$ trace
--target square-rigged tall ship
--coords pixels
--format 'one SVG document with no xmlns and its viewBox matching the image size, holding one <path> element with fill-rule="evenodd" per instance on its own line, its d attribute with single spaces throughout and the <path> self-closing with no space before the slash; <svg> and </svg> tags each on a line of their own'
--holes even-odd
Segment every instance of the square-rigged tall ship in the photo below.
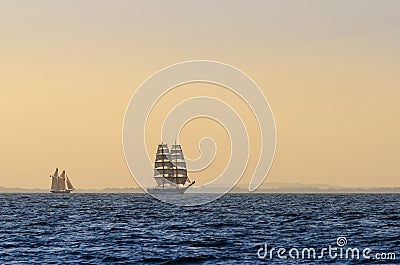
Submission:
<svg viewBox="0 0 400 265">
<path fill-rule="evenodd" d="M 154 188 L 148 188 L 147 191 L 152 194 L 182 194 L 191 186 L 196 182 L 188 179 L 186 164 L 181 145 L 174 143 L 170 152 L 167 144 L 162 143 L 158 145 L 155 162 L 154 171 L 154 178 L 156 181 L 158 186 Z M 185 185 L 188 183 L 187 187 Z"/>
<path fill-rule="evenodd" d="M 56 168 L 56 170 L 54 174 L 50 176 L 52 180 L 51 184 L 51 188 L 50 192 L 53 193 L 69 193 L 75 189 L 72 184 L 65 171 L 65 170 L 60 174 L 62 175 L 58 175 L 58 168 Z"/>
</svg>

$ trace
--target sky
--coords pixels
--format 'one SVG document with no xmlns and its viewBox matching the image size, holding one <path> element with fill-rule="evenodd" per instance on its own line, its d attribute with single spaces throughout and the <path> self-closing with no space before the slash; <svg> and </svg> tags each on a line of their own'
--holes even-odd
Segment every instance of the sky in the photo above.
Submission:
<svg viewBox="0 0 400 265">
<path fill-rule="evenodd" d="M 322 183 L 341 186 L 376 187 L 392 187 L 400 185 L 400 127 L 399 123 L 400 105 L 400 1 L 304 1 L 31 1 L 15 1 L 0 1 L 0 127 L 0 187 L 47 188 L 50 184 L 49 176 L 56 167 L 66 170 L 75 186 L 81 188 L 137 187 L 125 163 L 122 145 L 122 124 L 126 108 L 132 95 L 144 80 L 166 66 L 189 60 L 208 60 L 219 61 L 236 67 L 251 77 L 259 86 L 269 103 L 275 118 L 277 137 L 275 159 L 265 182 L 304 183 Z M 203 172 L 192 175 L 199 181 L 216 176 L 226 165 L 226 149 L 230 147 L 223 129 L 210 121 L 195 120 L 183 129 L 181 142 L 187 157 L 198 157 L 198 140 L 210 133 L 219 141 L 220 150 L 213 165 Z M 253 154 L 241 183 L 247 183 L 256 164 L 256 158 Z M 222 90 L 218 95 L 234 102 L 240 108 L 241 103 Z M 159 140 L 156 134 L 150 140 L 150 146 Z M 207 91 L 212 94 L 217 90 L 211 87 Z M 190 93 L 198 91 L 193 87 Z"/>
</svg>

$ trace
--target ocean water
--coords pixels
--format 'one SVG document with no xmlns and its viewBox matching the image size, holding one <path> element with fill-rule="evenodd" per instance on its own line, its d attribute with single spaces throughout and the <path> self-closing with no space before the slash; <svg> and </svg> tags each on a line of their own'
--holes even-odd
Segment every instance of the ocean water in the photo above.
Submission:
<svg viewBox="0 0 400 265">
<path fill-rule="evenodd" d="M 211 203 L 195 207 L 178 207 L 160 202 L 145 194 L 0 194 L 0 264 L 7 264 L 169 264 L 313 264 L 318 263 L 341 264 L 395 264 L 400 262 L 400 194 L 229 194 Z M 372 249 L 366 257 L 355 258 L 340 256 L 340 251 L 346 252 L 348 248 L 357 248 L 360 252 L 367 248 Z M 304 248 L 315 248 L 318 257 L 316 257 L 300 256 Z M 268 248 L 285 248 L 286 252 L 279 257 L 277 252 L 265 252 L 265 244 Z M 321 250 L 330 246 L 338 248 L 335 253 L 321 255 Z M 293 249 L 297 249 L 300 253 L 298 257 Z M 288 256 L 290 250 L 293 257 Z M 394 259 L 389 255 L 395 254 Z"/>
</svg>

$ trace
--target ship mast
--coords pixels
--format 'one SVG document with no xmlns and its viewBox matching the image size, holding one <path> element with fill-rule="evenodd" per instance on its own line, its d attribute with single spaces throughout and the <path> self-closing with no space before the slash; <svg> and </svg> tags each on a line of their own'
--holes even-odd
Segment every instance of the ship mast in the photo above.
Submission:
<svg viewBox="0 0 400 265">
<path fill-rule="evenodd" d="M 162 170 L 163 174 L 162 175 L 163 179 L 162 180 L 163 188 L 164 190 L 165 178 L 165 174 L 164 159 L 164 149 L 163 151 L 164 147 L 163 142 L 162 143 L 162 148 L 161 146 L 162 154 Z"/>
<path fill-rule="evenodd" d="M 177 186 L 178 188 L 178 180 L 177 165 L 177 156 L 175 156 L 175 177 Z M 174 145 L 176 151 L 176 145 L 177 147 L 176 143 L 176 139 L 175 142 L 175 147 Z"/>
<path fill-rule="evenodd" d="M 56 179 L 57 183 L 56 181 L 57 185 L 57 191 L 60 190 L 60 177 L 57 173 Z"/>
</svg>

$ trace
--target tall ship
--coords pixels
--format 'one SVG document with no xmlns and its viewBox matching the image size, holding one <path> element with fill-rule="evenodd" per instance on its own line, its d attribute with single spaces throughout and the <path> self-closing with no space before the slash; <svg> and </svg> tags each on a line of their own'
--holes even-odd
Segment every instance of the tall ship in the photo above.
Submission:
<svg viewBox="0 0 400 265">
<path fill-rule="evenodd" d="M 58 172 L 58 168 L 56 168 L 55 173 L 52 175 L 50 175 L 51 181 L 51 188 L 50 192 L 53 193 L 70 193 L 70 192 L 75 190 L 68 176 L 65 171 L 65 169 L 59 176 Z"/>
<path fill-rule="evenodd" d="M 148 188 L 147 191 L 153 194 L 182 194 L 191 186 L 196 183 L 195 181 L 191 181 L 188 177 L 186 164 L 181 145 L 177 144 L 173 144 L 170 151 L 167 144 L 162 143 L 158 145 L 155 161 L 154 168 L 154 178 L 157 184 L 157 186 L 153 188 Z"/>
</svg>

